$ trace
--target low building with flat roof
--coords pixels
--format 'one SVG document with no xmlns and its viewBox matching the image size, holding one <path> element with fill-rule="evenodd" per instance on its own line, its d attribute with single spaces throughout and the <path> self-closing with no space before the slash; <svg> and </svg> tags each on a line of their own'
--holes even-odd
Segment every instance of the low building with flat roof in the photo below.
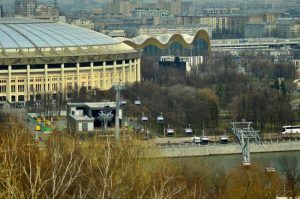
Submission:
<svg viewBox="0 0 300 199">
<path fill-rule="evenodd" d="M 80 115 L 69 115 L 68 120 L 68 128 L 71 133 L 84 133 L 93 132 L 94 130 L 94 119 L 95 118 L 86 116 Z"/>
<path fill-rule="evenodd" d="M 88 118 L 92 118 L 93 120 L 93 127 L 96 128 L 100 128 L 113 127 L 115 123 L 116 107 L 116 103 L 114 102 L 95 102 L 91 103 L 69 103 L 67 104 L 68 128 L 69 129 L 74 129 L 73 120 L 77 118 L 80 122 L 81 121 L 80 119 Z M 121 108 L 119 114 L 120 124 L 122 124 L 122 110 Z"/>
</svg>

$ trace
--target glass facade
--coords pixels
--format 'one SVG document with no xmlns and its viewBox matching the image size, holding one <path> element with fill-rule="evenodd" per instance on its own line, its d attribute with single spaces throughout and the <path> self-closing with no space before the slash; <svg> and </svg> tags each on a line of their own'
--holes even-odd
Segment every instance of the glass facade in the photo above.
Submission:
<svg viewBox="0 0 300 199">
<path fill-rule="evenodd" d="M 198 56 L 203 55 L 207 52 L 208 48 L 208 44 L 202 39 L 198 38 L 191 44 L 187 45 L 183 45 L 179 42 L 175 41 L 171 41 L 167 47 L 168 48 L 160 48 L 153 44 L 149 45 L 146 46 L 143 50 L 143 56 L 153 57 L 168 56 Z"/>
</svg>

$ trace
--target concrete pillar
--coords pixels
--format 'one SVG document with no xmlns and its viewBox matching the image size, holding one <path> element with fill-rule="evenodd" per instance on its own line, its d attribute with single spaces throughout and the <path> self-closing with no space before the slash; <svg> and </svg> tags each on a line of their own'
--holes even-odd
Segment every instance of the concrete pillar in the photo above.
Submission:
<svg viewBox="0 0 300 199">
<path fill-rule="evenodd" d="M 103 62 L 102 71 L 103 69 L 103 84 L 101 89 L 106 89 L 106 62 Z"/>
<path fill-rule="evenodd" d="M 77 89 L 81 88 L 80 87 L 80 63 L 77 63 L 76 66 L 77 82 Z M 73 85 L 73 88 L 75 88 L 75 85 Z"/>
<path fill-rule="evenodd" d="M 27 96 L 25 100 L 28 101 L 30 100 L 30 65 L 27 65 L 27 72 L 26 70 L 27 74 L 27 77 L 26 82 L 27 80 L 26 89 L 26 96 Z"/>
<path fill-rule="evenodd" d="M 122 63 L 122 83 L 127 83 L 126 80 L 126 75 L 125 64 L 125 60 L 123 60 Z"/>
<path fill-rule="evenodd" d="M 52 82 L 52 78 L 50 75 L 50 78 L 48 74 L 49 83 L 48 81 L 49 87 L 49 93 L 53 94 Z M 56 82 L 55 81 L 55 83 L 56 83 Z"/>
<path fill-rule="evenodd" d="M 90 76 L 91 84 L 90 85 L 92 89 L 95 87 L 94 82 L 94 64 L 92 61 L 90 64 Z"/>
<path fill-rule="evenodd" d="M 63 94 L 65 94 L 65 79 L 64 68 L 64 64 L 61 64 L 61 84 L 60 89 Z"/>
<path fill-rule="evenodd" d="M 49 65 L 45 64 L 44 69 L 44 87 L 45 89 L 44 90 L 46 94 L 47 94 L 49 90 L 48 89 L 48 83 L 49 85 L 48 78 L 48 66 Z"/>
<path fill-rule="evenodd" d="M 8 67 L 8 74 L 7 87 L 7 91 L 6 89 L 7 93 L 7 99 L 10 103 L 11 101 L 11 75 L 12 77 L 11 71 L 12 69 L 10 68 L 12 68 L 10 64 Z"/>
<path fill-rule="evenodd" d="M 140 82 L 141 80 L 141 60 L 139 59 L 137 59 L 137 81 Z"/>
<path fill-rule="evenodd" d="M 133 82 L 132 79 L 133 75 L 132 74 L 132 61 L 130 58 L 129 63 L 129 67 L 128 80 L 129 83 Z"/>
<path fill-rule="evenodd" d="M 134 59 L 133 70 L 134 70 L 133 73 L 133 82 L 137 81 L 137 63 L 136 59 Z"/>
<path fill-rule="evenodd" d="M 113 61 L 113 84 L 116 84 L 119 80 L 117 78 L 116 71 L 117 73 L 116 64 L 117 64 L 116 61 L 117 60 Z"/>
</svg>

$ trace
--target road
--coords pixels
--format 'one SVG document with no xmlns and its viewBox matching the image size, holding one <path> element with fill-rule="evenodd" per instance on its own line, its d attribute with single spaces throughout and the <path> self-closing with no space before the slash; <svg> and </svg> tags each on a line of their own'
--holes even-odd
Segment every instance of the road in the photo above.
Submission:
<svg viewBox="0 0 300 199">
<path fill-rule="evenodd" d="M 230 146 L 239 145 L 239 142 L 233 141 L 229 142 L 226 144 L 222 144 L 218 142 L 209 142 L 209 144 L 205 145 L 199 143 L 197 144 L 190 141 L 188 142 L 177 142 L 161 143 L 163 142 L 159 143 L 156 142 L 156 146 L 160 148 L 181 148 L 194 147 L 198 147 L 217 146 L 215 147 Z M 274 144 L 278 143 L 278 144 L 282 143 L 286 143 L 299 142 L 300 140 L 299 138 L 292 138 L 288 139 L 281 139 L 267 140 L 263 140 L 259 143 L 262 144 Z M 254 142 L 253 145 L 256 145 Z"/>
</svg>

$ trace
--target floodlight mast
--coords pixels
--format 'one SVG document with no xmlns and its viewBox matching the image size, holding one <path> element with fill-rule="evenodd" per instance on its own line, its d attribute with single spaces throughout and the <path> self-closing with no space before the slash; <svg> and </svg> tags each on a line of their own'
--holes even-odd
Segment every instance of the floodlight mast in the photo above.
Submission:
<svg viewBox="0 0 300 199">
<path fill-rule="evenodd" d="M 120 129 L 119 124 L 119 118 L 120 102 L 120 92 L 123 90 L 125 90 L 125 85 L 120 83 L 119 83 L 115 85 L 114 84 L 114 88 L 116 92 L 116 106 L 115 123 L 115 132 L 114 136 L 117 143 L 119 143 L 119 127 Z"/>
<path fill-rule="evenodd" d="M 231 129 L 235 136 L 239 142 L 242 148 L 242 152 L 243 158 L 242 164 L 245 166 L 247 166 L 251 165 L 250 154 L 250 142 L 253 141 L 257 144 L 259 144 L 260 140 L 260 138 L 258 134 L 259 131 L 254 130 L 251 126 L 252 122 L 231 122 L 232 126 L 232 128 Z"/>
</svg>

